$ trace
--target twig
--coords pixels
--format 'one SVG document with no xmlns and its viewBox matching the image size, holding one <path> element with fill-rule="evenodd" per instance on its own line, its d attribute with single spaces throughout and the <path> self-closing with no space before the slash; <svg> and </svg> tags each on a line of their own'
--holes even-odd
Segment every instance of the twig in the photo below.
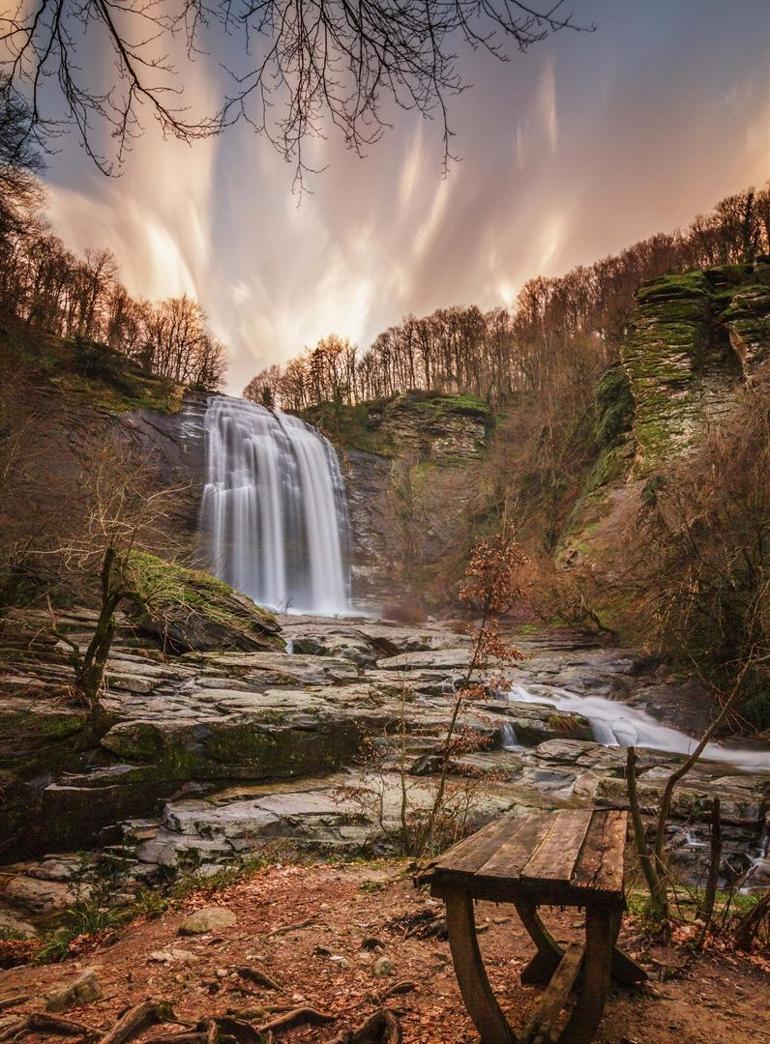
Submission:
<svg viewBox="0 0 770 1044">
<path fill-rule="evenodd" d="M 720 798 L 713 798 L 711 809 L 711 828 L 710 837 L 711 847 L 708 877 L 701 907 L 699 911 L 699 915 L 703 922 L 703 927 L 698 940 L 696 948 L 700 950 L 704 944 L 706 936 L 712 924 L 713 914 L 715 905 L 722 851 L 722 843 L 720 809 Z"/>
</svg>

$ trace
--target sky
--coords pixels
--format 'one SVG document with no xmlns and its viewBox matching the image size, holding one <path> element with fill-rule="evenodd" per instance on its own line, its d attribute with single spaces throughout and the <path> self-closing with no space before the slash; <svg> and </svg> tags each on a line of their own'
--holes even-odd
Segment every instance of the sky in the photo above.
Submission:
<svg viewBox="0 0 770 1044">
<path fill-rule="evenodd" d="M 332 331 L 366 348 L 377 333 L 411 313 L 422 315 L 442 306 L 476 304 L 484 309 L 511 304 L 523 282 L 536 275 L 556 275 L 616 251 L 647 235 L 681 226 L 731 192 L 770 180 L 770 4 L 765 0 L 573 0 L 575 21 L 597 25 L 594 33 L 561 32 L 503 64 L 477 53 L 468 55 L 463 72 L 473 87 L 452 101 L 453 151 L 462 158 L 442 178 L 442 148 L 438 126 L 407 112 L 363 160 L 332 136 L 314 147 L 314 163 L 327 166 L 300 201 L 292 191 L 293 168 L 244 125 L 190 146 L 163 138 L 151 128 L 136 142 L 120 179 L 100 175 L 71 137 L 49 164 L 50 216 L 56 230 L 73 249 L 107 246 L 114 252 L 129 292 L 153 299 L 188 292 L 200 300 L 229 351 L 228 390 L 237 394 L 260 367 L 287 360 Z M 203 104 L 216 99 L 217 69 L 206 57 L 197 60 L 188 92 Z"/>
</svg>

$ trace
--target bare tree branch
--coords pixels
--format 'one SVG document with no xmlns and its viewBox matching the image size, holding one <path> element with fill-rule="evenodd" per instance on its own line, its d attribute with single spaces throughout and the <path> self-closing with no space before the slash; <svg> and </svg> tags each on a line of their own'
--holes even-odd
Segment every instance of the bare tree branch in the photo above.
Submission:
<svg viewBox="0 0 770 1044">
<path fill-rule="evenodd" d="M 575 24 L 561 1 L 543 4 L 521 0 L 183 0 L 172 12 L 163 0 L 34 0 L 20 3 L 14 12 L 0 15 L 0 96 L 5 102 L 19 91 L 30 101 L 26 138 L 49 150 L 52 136 L 73 125 L 86 152 L 105 174 L 117 173 L 133 140 L 143 131 L 142 118 L 148 116 L 166 133 L 186 142 L 216 134 L 242 120 L 263 136 L 295 167 L 299 182 L 308 170 L 302 148 L 307 138 L 323 138 L 329 126 L 340 132 L 347 146 L 360 155 L 379 140 L 399 110 L 413 110 L 440 123 L 446 164 L 452 159 L 449 99 L 468 88 L 460 70 L 462 50 L 483 50 L 499 61 L 509 61 L 511 48 L 523 51 L 560 29 L 592 29 Z M 187 105 L 185 95 L 196 58 L 213 55 L 226 82 L 215 110 L 204 113 Z M 109 56 L 112 68 L 105 77 L 92 68 L 94 55 Z M 113 142 L 108 150 L 102 146 L 105 131 Z"/>
</svg>

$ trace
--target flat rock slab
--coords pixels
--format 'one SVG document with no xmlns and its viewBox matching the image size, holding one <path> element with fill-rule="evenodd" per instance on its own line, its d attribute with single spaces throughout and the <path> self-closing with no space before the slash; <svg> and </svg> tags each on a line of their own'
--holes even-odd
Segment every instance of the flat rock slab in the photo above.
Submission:
<svg viewBox="0 0 770 1044">
<path fill-rule="evenodd" d="M 234 912 L 225 907 L 217 906 L 209 906 L 198 910 L 190 915 L 183 921 L 178 930 L 180 935 L 199 935 L 223 930 L 235 926 L 237 922 L 237 918 Z"/>
</svg>

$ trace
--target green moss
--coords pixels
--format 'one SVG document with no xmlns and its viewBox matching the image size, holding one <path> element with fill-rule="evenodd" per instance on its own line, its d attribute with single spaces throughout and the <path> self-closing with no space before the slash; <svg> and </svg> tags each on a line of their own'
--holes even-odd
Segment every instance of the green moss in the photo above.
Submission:
<svg viewBox="0 0 770 1044">
<path fill-rule="evenodd" d="M 278 636 L 279 627 L 274 615 L 233 590 L 229 585 L 205 572 L 177 565 L 145 552 L 133 552 L 126 565 L 124 581 L 130 590 L 129 613 L 143 623 L 151 623 L 160 630 L 200 629 L 195 620 L 196 616 L 203 626 L 212 625 L 214 631 L 222 631 L 222 640 L 211 644 L 226 647 L 238 647 L 238 637 L 280 650 L 284 648 L 283 640 Z M 228 632 L 232 638 L 228 644 Z"/>
<path fill-rule="evenodd" d="M 488 404 L 476 397 L 469 394 L 448 395 L 444 394 L 435 394 L 427 392 L 412 391 L 401 397 L 401 402 L 419 411 L 431 414 L 435 416 L 443 416 L 455 414 L 477 416 L 485 419 L 491 417 L 491 412 Z"/>
<path fill-rule="evenodd" d="M 181 407 L 184 389 L 182 385 L 146 372 L 134 361 L 106 345 L 81 339 L 66 339 L 31 329 L 22 324 L 13 323 L 0 331 L 0 350 L 12 364 L 28 371 L 39 380 L 47 380 L 59 389 L 64 397 L 76 404 L 80 402 L 118 413 L 142 409 L 175 414 Z"/>
<path fill-rule="evenodd" d="M 622 366 L 616 366 L 605 371 L 598 383 L 595 401 L 595 412 L 596 416 L 593 433 L 595 443 L 600 447 L 610 446 L 614 441 L 631 429 L 634 415 L 634 401 L 627 372 Z"/>
<path fill-rule="evenodd" d="M 395 456 L 396 448 L 392 434 L 381 427 L 383 409 L 390 400 L 382 399 L 370 402 L 360 403 L 351 406 L 326 402 L 316 405 L 303 412 L 303 417 L 325 434 L 336 444 L 348 449 L 390 457 Z"/>
<path fill-rule="evenodd" d="M 489 406 L 481 400 L 469 394 L 449 395 L 418 391 L 412 391 L 402 394 L 352 405 L 324 402 L 303 411 L 302 416 L 309 422 L 320 429 L 336 444 L 347 449 L 376 454 L 388 458 L 396 457 L 401 449 L 398 430 L 403 424 L 403 418 L 411 416 L 413 425 L 425 427 L 426 433 L 432 428 L 450 427 L 459 418 L 465 417 L 480 421 L 487 430 L 494 422 Z M 462 459 L 458 454 L 457 463 Z M 467 457 L 461 461 L 467 463 Z"/>
<path fill-rule="evenodd" d="M 696 269 L 687 272 L 667 274 L 642 283 L 636 293 L 637 301 L 641 304 L 659 299 L 682 298 L 698 296 L 708 291 L 708 286 L 704 271 Z"/>
</svg>

